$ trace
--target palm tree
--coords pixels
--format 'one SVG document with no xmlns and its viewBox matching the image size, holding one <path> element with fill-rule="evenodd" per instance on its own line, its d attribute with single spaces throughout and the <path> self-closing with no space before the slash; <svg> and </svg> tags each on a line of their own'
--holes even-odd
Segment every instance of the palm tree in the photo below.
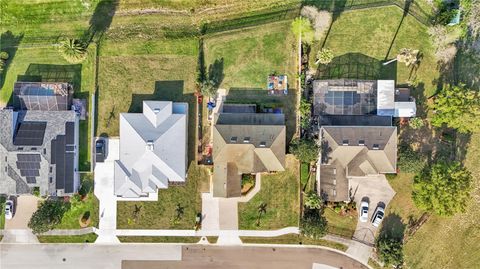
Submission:
<svg viewBox="0 0 480 269">
<path fill-rule="evenodd" d="M 86 47 L 79 40 L 72 38 L 65 38 L 59 41 L 59 48 L 60 52 L 62 55 L 68 62 L 73 63 L 79 63 L 83 61 L 86 57 L 87 55 Z"/>
<path fill-rule="evenodd" d="M 408 67 L 412 65 L 414 66 L 418 63 L 419 59 L 418 58 L 419 54 L 419 50 L 417 50 L 406 48 L 402 48 L 397 56 L 393 59 L 384 63 L 383 64 L 383 65 L 387 65 L 395 61 L 401 62 L 406 64 L 405 65 Z"/>
<path fill-rule="evenodd" d="M 318 65 L 320 63 L 325 65 L 330 63 L 333 60 L 334 56 L 332 49 L 324 48 L 317 53 L 317 58 L 318 60 L 314 63 Z"/>
<path fill-rule="evenodd" d="M 320 209 L 322 205 L 322 202 L 319 196 L 315 192 L 311 191 L 305 197 L 305 202 L 304 200 L 305 207 L 309 208 L 310 209 Z"/>
<path fill-rule="evenodd" d="M 217 88 L 214 86 L 214 82 L 211 80 L 205 80 L 207 81 L 203 81 L 200 85 L 200 90 L 203 96 L 205 96 L 209 98 L 211 98 L 215 96 L 217 92 Z"/>
</svg>

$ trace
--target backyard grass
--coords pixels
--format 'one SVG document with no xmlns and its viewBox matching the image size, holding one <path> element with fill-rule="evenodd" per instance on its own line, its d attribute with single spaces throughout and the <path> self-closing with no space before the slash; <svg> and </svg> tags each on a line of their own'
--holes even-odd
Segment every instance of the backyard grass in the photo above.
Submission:
<svg viewBox="0 0 480 269">
<path fill-rule="evenodd" d="M 82 174 L 82 183 L 88 180 L 87 184 L 91 184 L 91 189 L 84 201 L 76 200 L 72 198 L 71 200 L 71 206 L 69 210 L 64 214 L 61 221 L 54 229 L 78 229 L 83 228 L 80 226 L 79 219 L 88 211 L 90 215 L 90 223 L 88 227 L 98 227 L 99 207 L 99 203 L 93 192 L 93 179 L 92 175 L 88 174 Z"/>
<path fill-rule="evenodd" d="M 123 243 L 193 243 L 191 244 L 200 242 L 201 237 L 197 236 L 118 236 L 118 239 Z"/>
<path fill-rule="evenodd" d="M 323 246 L 336 249 L 342 251 L 347 251 L 347 246 L 339 243 L 321 239 L 311 239 L 311 238 L 295 234 L 289 234 L 276 237 L 239 237 L 243 243 L 256 244 L 284 244 L 307 245 L 314 245 Z"/>
<path fill-rule="evenodd" d="M 88 233 L 90 234 L 80 235 L 69 236 L 47 235 L 37 235 L 37 237 L 40 243 L 94 243 L 95 241 L 98 236 L 94 233 Z"/>
<path fill-rule="evenodd" d="M 0 226 L 0 230 L 4 229 L 5 223 L 5 206 L 6 198 L 4 196 L 0 196 Z"/>
<path fill-rule="evenodd" d="M 308 182 L 310 177 L 309 168 L 309 164 L 305 163 L 301 163 L 300 170 L 300 176 L 301 188 L 304 189 L 305 189 L 306 185 Z"/>
<path fill-rule="evenodd" d="M 117 202 L 117 227 L 120 229 L 193 229 L 195 224 L 195 220 L 197 213 L 201 212 L 201 200 L 200 193 L 208 190 L 208 176 L 207 171 L 203 168 L 191 163 L 188 173 L 188 177 L 184 186 L 171 186 L 167 189 L 159 189 L 158 201 L 154 202 L 150 201 L 146 202 Z M 183 214 L 177 219 L 179 208 L 183 208 Z"/>
<path fill-rule="evenodd" d="M 432 45 L 426 27 L 411 16 L 406 16 L 401 24 L 403 14 L 402 10 L 396 7 L 382 7 L 377 8 L 347 11 L 341 13 L 334 22 L 325 42 L 325 47 L 332 49 L 336 58 L 327 66 L 320 66 L 321 73 L 318 77 L 325 78 L 385 79 L 396 79 L 397 84 L 405 84 L 409 81 L 415 80 L 424 85 L 426 97 L 432 95 L 437 89 L 437 79 L 439 75 Z M 406 67 L 404 63 L 395 62 L 383 67 L 382 62 L 394 58 L 401 48 L 407 48 L 418 49 L 422 55 L 418 70 Z M 313 61 L 316 53 L 322 45 L 324 40 L 316 42 L 312 47 L 311 62 Z"/>
<path fill-rule="evenodd" d="M 209 35 L 205 39 L 205 53 L 207 66 L 217 61 L 222 62 L 224 76 L 220 88 L 225 88 L 228 92 L 226 103 L 254 103 L 259 107 L 281 107 L 286 117 L 287 135 L 287 142 L 292 138 L 296 128 L 295 111 L 296 98 L 295 79 L 295 39 L 290 30 L 290 21 L 283 21 L 261 26 Z M 287 74 L 289 81 L 289 94 L 285 96 L 269 96 L 266 90 L 267 76 L 272 73 Z"/>
<path fill-rule="evenodd" d="M 258 229 L 263 230 L 269 230 L 282 228 L 292 226 L 298 226 L 299 210 L 299 196 L 298 169 L 298 162 L 292 155 L 287 155 L 287 164 L 286 171 L 261 176 L 261 189 L 249 202 L 243 203 L 239 203 L 238 208 L 239 229 L 252 230 Z M 266 205 L 265 211 L 260 214 L 259 209 L 263 204 Z"/>
<path fill-rule="evenodd" d="M 352 238 L 356 228 L 358 219 L 356 215 L 347 215 L 343 216 L 336 212 L 331 208 L 325 208 L 324 215 L 328 222 L 328 233 L 338 235 L 349 239 Z"/>
</svg>

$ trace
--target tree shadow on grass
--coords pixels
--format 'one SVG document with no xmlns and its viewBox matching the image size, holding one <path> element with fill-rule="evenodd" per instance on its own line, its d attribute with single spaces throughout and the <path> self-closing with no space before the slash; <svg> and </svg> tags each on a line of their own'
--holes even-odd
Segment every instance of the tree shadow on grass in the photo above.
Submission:
<svg viewBox="0 0 480 269">
<path fill-rule="evenodd" d="M 333 58 L 332 62 L 327 65 L 319 65 L 314 79 L 362 79 L 366 80 L 387 79 L 396 80 L 397 68 L 397 63 L 395 62 L 385 66 L 383 65 L 383 61 L 376 59 L 360 53 L 349 53 Z"/>
<path fill-rule="evenodd" d="M 195 160 L 195 128 L 196 124 L 195 117 L 195 103 L 196 99 L 193 93 L 184 93 L 184 80 L 172 80 L 170 81 L 155 81 L 155 91 L 151 94 L 132 94 L 131 104 L 128 111 L 130 113 L 142 113 L 143 101 L 147 100 L 162 101 L 184 102 L 188 103 L 188 145 L 187 149 L 188 153 L 188 164 Z"/>
<path fill-rule="evenodd" d="M 220 59 L 216 59 L 213 63 L 209 65 L 208 72 L 208 76 L 209 80 L 213 82 L 213 87 L 218 88 L 222 82 L 224 78 L 224 71 L 223 73 L 224 67 L 224 59 L 222 58 Z"/>
<path fill-rule="evenodd" d="M 3 87 L 8 69 L 14 58 L 18 48 L 18 46 L 23 38 L 23 34 L 18 35 L 14 35 L 11 31 L 5 31 L 7 32 L 3 32 L 0 36 L 0 50 L 2 51 L 6 51 L 9 55 L 9 57 L 5 64 L 3 71 L 1 71 L 0 76 L 0 89 Z"/>
<path fill-rule="evenodd" d="M 102 38 L 104 33 L 107 31 L 110 26 L 116 11 L 119 4 L 119 0 L 103 0 L 98 3 L 92 16 L 89 22 L 90 27 L 84 34 L 81 39 L 84 43 L 88 44 L 93 41 L 98 41 Z"/>
</svg>

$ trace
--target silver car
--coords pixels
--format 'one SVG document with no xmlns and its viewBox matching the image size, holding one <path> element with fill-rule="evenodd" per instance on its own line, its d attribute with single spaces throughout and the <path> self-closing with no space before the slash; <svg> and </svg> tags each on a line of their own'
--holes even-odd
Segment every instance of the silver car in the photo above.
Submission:
<svg viewBox="0 0 480 269">
<path fill-rule="evenodd" d="M 382 206 L 378 206 L 375 211 L 373 215 L 372 222 L 372 223 L 374 227 L 378 227 L 381 223 L 384 217 L 384 208 Z"/>
<path fill-rule="evenodd" d="M 360 207 L 360 214 L 359 218 L 360 222 L 367 222 L 368 220 L 368 213 L 369 203 L 366 201 L 362 201 Z"/>
<path fill-rule="evenodd" d="M 7 200 L 5 204 L 5 218 L 8 220 L 12 219 L 13 215 L 13 205 L 14 205 L 13 201 L 9 200 Z"/>
</svg>

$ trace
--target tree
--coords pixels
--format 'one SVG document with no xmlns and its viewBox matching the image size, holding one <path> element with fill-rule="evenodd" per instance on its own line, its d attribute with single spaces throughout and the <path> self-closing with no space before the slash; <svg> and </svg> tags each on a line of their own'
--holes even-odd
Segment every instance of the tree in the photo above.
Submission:
<svg viewBox="0 0 480 269">
<path fill-rule="evenodd" d="M 291 25 L 292 32 L 294 33 L 295 37 L 301 41 L 300 43 L 305 43 L 309 44 L 313 41 L 314 35 L 314 30 L 309 19 L 305 17 L 298 17 L 296 18 L 295 18 Z"/>
<path fill-rule="evenodd" d="M 402 48 L 396 58 L 398 61 L 399 62 L 406 63 L 404 64 L 408 67 L 409 66 L 414 65 L 418 62 L 418 58 L 419 50 L 410 49 L 408 48 Z"/>
<path fill-rule="evenodd" d="M 0 54 L 0 60 L 1 60 L 5 61 L 9 59 L 9 56 L 8 52 L 4 51 L 1 51 Z"/>
<path fill-rule="evenodd" d="M 330 63 L 333 60 L 334 56 L 333 51 L 327 48 L 323 48 L 322 50 L 318 51 L 317 55 L 317 59 L 318 59 L 315 64 L 322 64 L 326 65 Z"/>
<path fill-rule="evenodd" d="M 306 139 L 298 139 L 298 138 L 293 140 L 290 146 L 290 152 L 296 156 L 300 161 L 306 163 L 310 163 L 316 160 L 318 156 L 319 152 L 319 150 L 318 146 L 314 140 Z"/>
<path fill-rule="evenodd" d="M 459 162 L 447 163 L 442 162 L 433 165 L 430 170 L 425 169 L 421 174 L 415 176 L 414 180 L 412 197 L 414 202 L 419 208 L 430 211 L 442 216 L 450 216 L 458 212 L 464 212 L 472 185 L 471 182 L 472 177 L 470 172 L 465 169 Z"/>
<path fill-rule="evenodd" d="M 300 102 L 299 111 L 301 121 L 300 123 L 302 128 L 308 128 L 310 118 L 311 114 L 311 103 L 308 102 L 305 98 L 301 98 Z"/>
<path fill-rule="evenodd" d="M 304 214 L 300 222 L 300 233 L 305 236 L 315 239 L 319 239 L 326 235 L 328 226 L 327 225 L 328 223 L 326 219 L 323 214 L 323 209 L 311 209 L 305 208 Z"/>
<path fill-rule="evenodd" d="M 59 44 L 59 48 L 60 52 L 62 55 L 68 62 L 73 63 L 80 63 L 86 58 L 87 54 L 86 48 L 84 44 L 83 44 L 78 40 L 71 38 L 65 38 L 60 40 Z"/>
<path fill-rule="evenodd" d="M 376 242 L 377 253 L 378 252 L 380 260 L 386 264 L 384 265 L 392 265 L 397 268 L 400 268 L 403 263 L 403 244 L 401 239 L 396 238 L 389 236 L 385 234 L 381 234 Z"/>
<path fill-rule="evenodd" d="M 42 202 L 36 212 L 34 212 L 27 226 L 32 229 L 35 234 L 43 233 L 53 229 L 56 225 L 60 223 L 63 216 L 65 212 L 69 210 L 70 206 L 70 203 L 59 200 L 47 200 Z"/>
<path fill-rule="evenodd" d="M 480 121 L 478 120 L 480 117 L 480 96 L 478 92 L 471 90 L 465 88 L 465 85 L 459 85 L 455 86 L 447 86 L 435 97 L 435 101 L 433 107 L 435 113 L 432 118 L 431 123 L 435 126 L 440 127 L 444 124 L 451 128 L 457 129 L 458 132 L 465 133 L 480 131 Z"/>
<path fill-rule="evenodd" d="M 413 129 L 419 129 L 423 127 L 424 125 L 424 120 L 418 117 L 413 117 L 409 119 L 409 126 Z"/>
<path fill-rule="evenodd" d="M 399 146 L 398 157 L 398 162 L 397 164 L 400 172 L 409 173 L 420 173 L 425 166 L 426 162 L 426 158 L 423 157 L 420 153 L 413 150 L 410 145 L 406 144 L 402 144 Z"/>
<path fill-rule="evenodd" d="M 217 92 L 217 88 L 214 85 L 213 81 L 209 80 L 206 80 L 201 83 L 200 90 L 203 96 L 205 96 L 209 98 L 211 98 L 215 96 Z"/>
<path fill-rule="evenodd" d="M 322 205 L 322 201 L 318 194 L 312 190 L 305 195 L 305 198 L 304 203 L 306 208 L 311 209 L 321 209 Z"/>
</svg>

